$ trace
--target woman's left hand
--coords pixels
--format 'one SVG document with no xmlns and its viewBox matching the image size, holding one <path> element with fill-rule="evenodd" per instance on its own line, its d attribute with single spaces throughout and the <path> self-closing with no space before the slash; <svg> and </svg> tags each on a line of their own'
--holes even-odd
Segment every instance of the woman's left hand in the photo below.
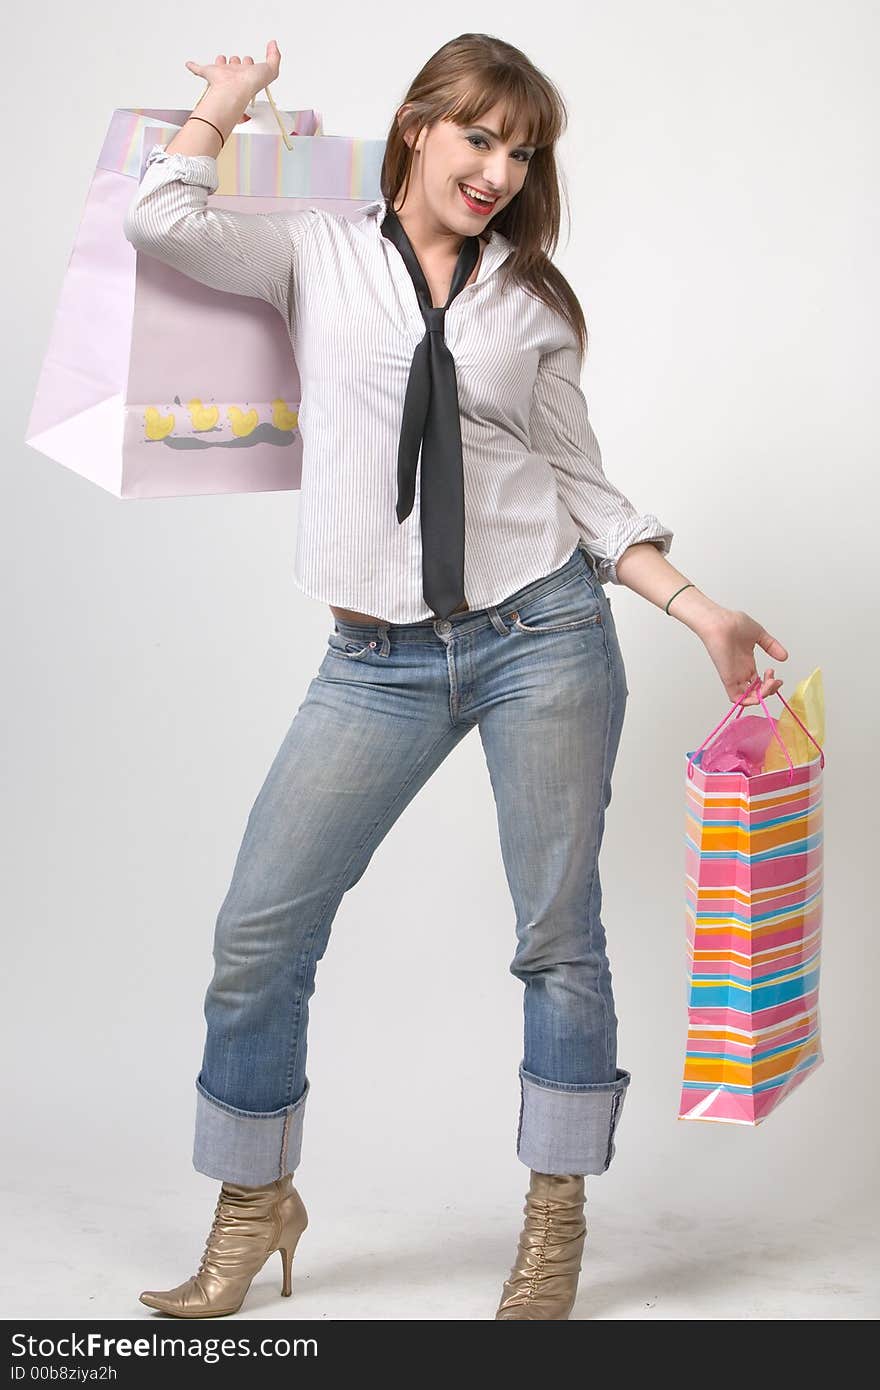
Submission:
<svg viewBox="0 0 880 1390">
<path fill-rule="evenodd" d="M 781 642 L 773 637 L 745 612 L 726 609 L 720 609 L 713 614 L 711 621 L 699 634 L 720 677 L 731 704 L 739 700 L 745 690 L 758 676 L 754 648 L 758 646 L 775 660 L 788 660 L 788 652 Z M 758 704 L 758 692 L 764 700 L 779 689 L 783 682 L 775 677 L 774 668 L 769 666 L 764 674 L 759 693 L 757 686 L 742 703 L 744 707 Z"/>
</svg>

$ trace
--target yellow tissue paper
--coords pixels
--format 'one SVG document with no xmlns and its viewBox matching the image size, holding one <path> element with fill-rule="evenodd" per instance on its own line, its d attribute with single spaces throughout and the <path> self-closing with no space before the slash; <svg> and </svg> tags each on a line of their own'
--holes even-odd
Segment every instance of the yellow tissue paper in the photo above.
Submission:
<svg viewBox="0 0 880 1390">
<path fill-rule="evenodd" d="M 824 749 L 825 733 L 825 705 L 821 668 L 816 668 L 810 675 L 798 684 L 788 702 L 794 712 L 820 746 Z M 798 766 L 810 762 L 819 756 L 819 751 L 802 730 L 787 708 L 783 707 L 783 711 L 776 723 L 777 734 L 788 750 L 793 765 Z M 775 737 L 771 737 L 766 754 L 762 771 L 767 772 L 789 767 L 788 762 L 783 751 Z"/>
</svg>

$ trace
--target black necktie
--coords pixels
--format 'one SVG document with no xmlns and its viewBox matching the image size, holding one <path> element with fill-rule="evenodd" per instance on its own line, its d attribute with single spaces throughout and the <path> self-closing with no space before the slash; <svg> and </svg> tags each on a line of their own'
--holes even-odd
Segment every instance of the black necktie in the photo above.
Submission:
<svg viewBox="0 0 880 1390">
<path fill-rule="evenodd" d="M 464 602 L 464 487 L 460 419 L 455 363 L 444 337 L 445 311 L 469 278 L 479 257 L 479 237 L 466 237 L 459 254 L 445 307 L 434 307 L 426 279 L 411 244 L 393 208 L 388 203 L 380 229 L 398 249 L 411 276 L 427 330 L 413 355 L 406 391 L 398 453 L 398 494 L 396 511 L 399 524 L 409 516 L 414 505 L 416 473 L 421 445 L 420 514 L 423 566 L 423 593 L 426 602 L 437 615 L 445 619 Z"/>
</svg>

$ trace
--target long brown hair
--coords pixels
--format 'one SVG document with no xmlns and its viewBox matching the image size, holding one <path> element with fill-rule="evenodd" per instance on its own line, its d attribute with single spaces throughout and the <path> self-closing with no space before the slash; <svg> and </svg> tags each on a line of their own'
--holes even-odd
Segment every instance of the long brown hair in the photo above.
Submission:
<svg viewBox="0 0 880 1390">
<path fill-rule="evenodd" d="M 513 249 L 501 269 L 504 275 L 562 315 L 577 336 L 582 356 L 586 353 L 588 335 L 583 311 L 571 286 L 550 259 L 558 243 L 560 220 L 560 178 L 554 148 L 567 123 L 567 110 L 559 90 L 519 49 L 495 36 L 467 32 L 445 43 L 425 64 L 414 78 L 401 105 L 411 106 L 399 122 L 397 109 L 387 139 L 380 179 L 382 196 L 393 202 L 402 188 L 407 193 L 418 132 L 444 118 L 463 126 L 471 125 L 499 102 L 505 115 L 500 135 L 506 141 L 519 126 L 525 129 L 524 143 L 535 147 L 521 191 L 499 212 L 491 225 L 510 241 Z M 403 137 L 414 130 L 412 146 Z M 490 228 L 479 234 L 488 240 Z"/>
</svg>

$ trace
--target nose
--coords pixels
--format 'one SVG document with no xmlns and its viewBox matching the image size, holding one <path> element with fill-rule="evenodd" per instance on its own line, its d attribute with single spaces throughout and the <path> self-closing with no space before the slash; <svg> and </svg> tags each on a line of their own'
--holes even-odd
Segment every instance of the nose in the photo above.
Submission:
<svg viewBox="0 0 880 1390">
<path fill-rule="evenodd" d="M 488 192 L 498 197 L 502 196 L 505 188 L 506 171 L 502 162 L 496 170 L 494 161 L 490 166 L 485 167 L 482 176 L 481 186 L 486 188 Z"/>
</svg>

